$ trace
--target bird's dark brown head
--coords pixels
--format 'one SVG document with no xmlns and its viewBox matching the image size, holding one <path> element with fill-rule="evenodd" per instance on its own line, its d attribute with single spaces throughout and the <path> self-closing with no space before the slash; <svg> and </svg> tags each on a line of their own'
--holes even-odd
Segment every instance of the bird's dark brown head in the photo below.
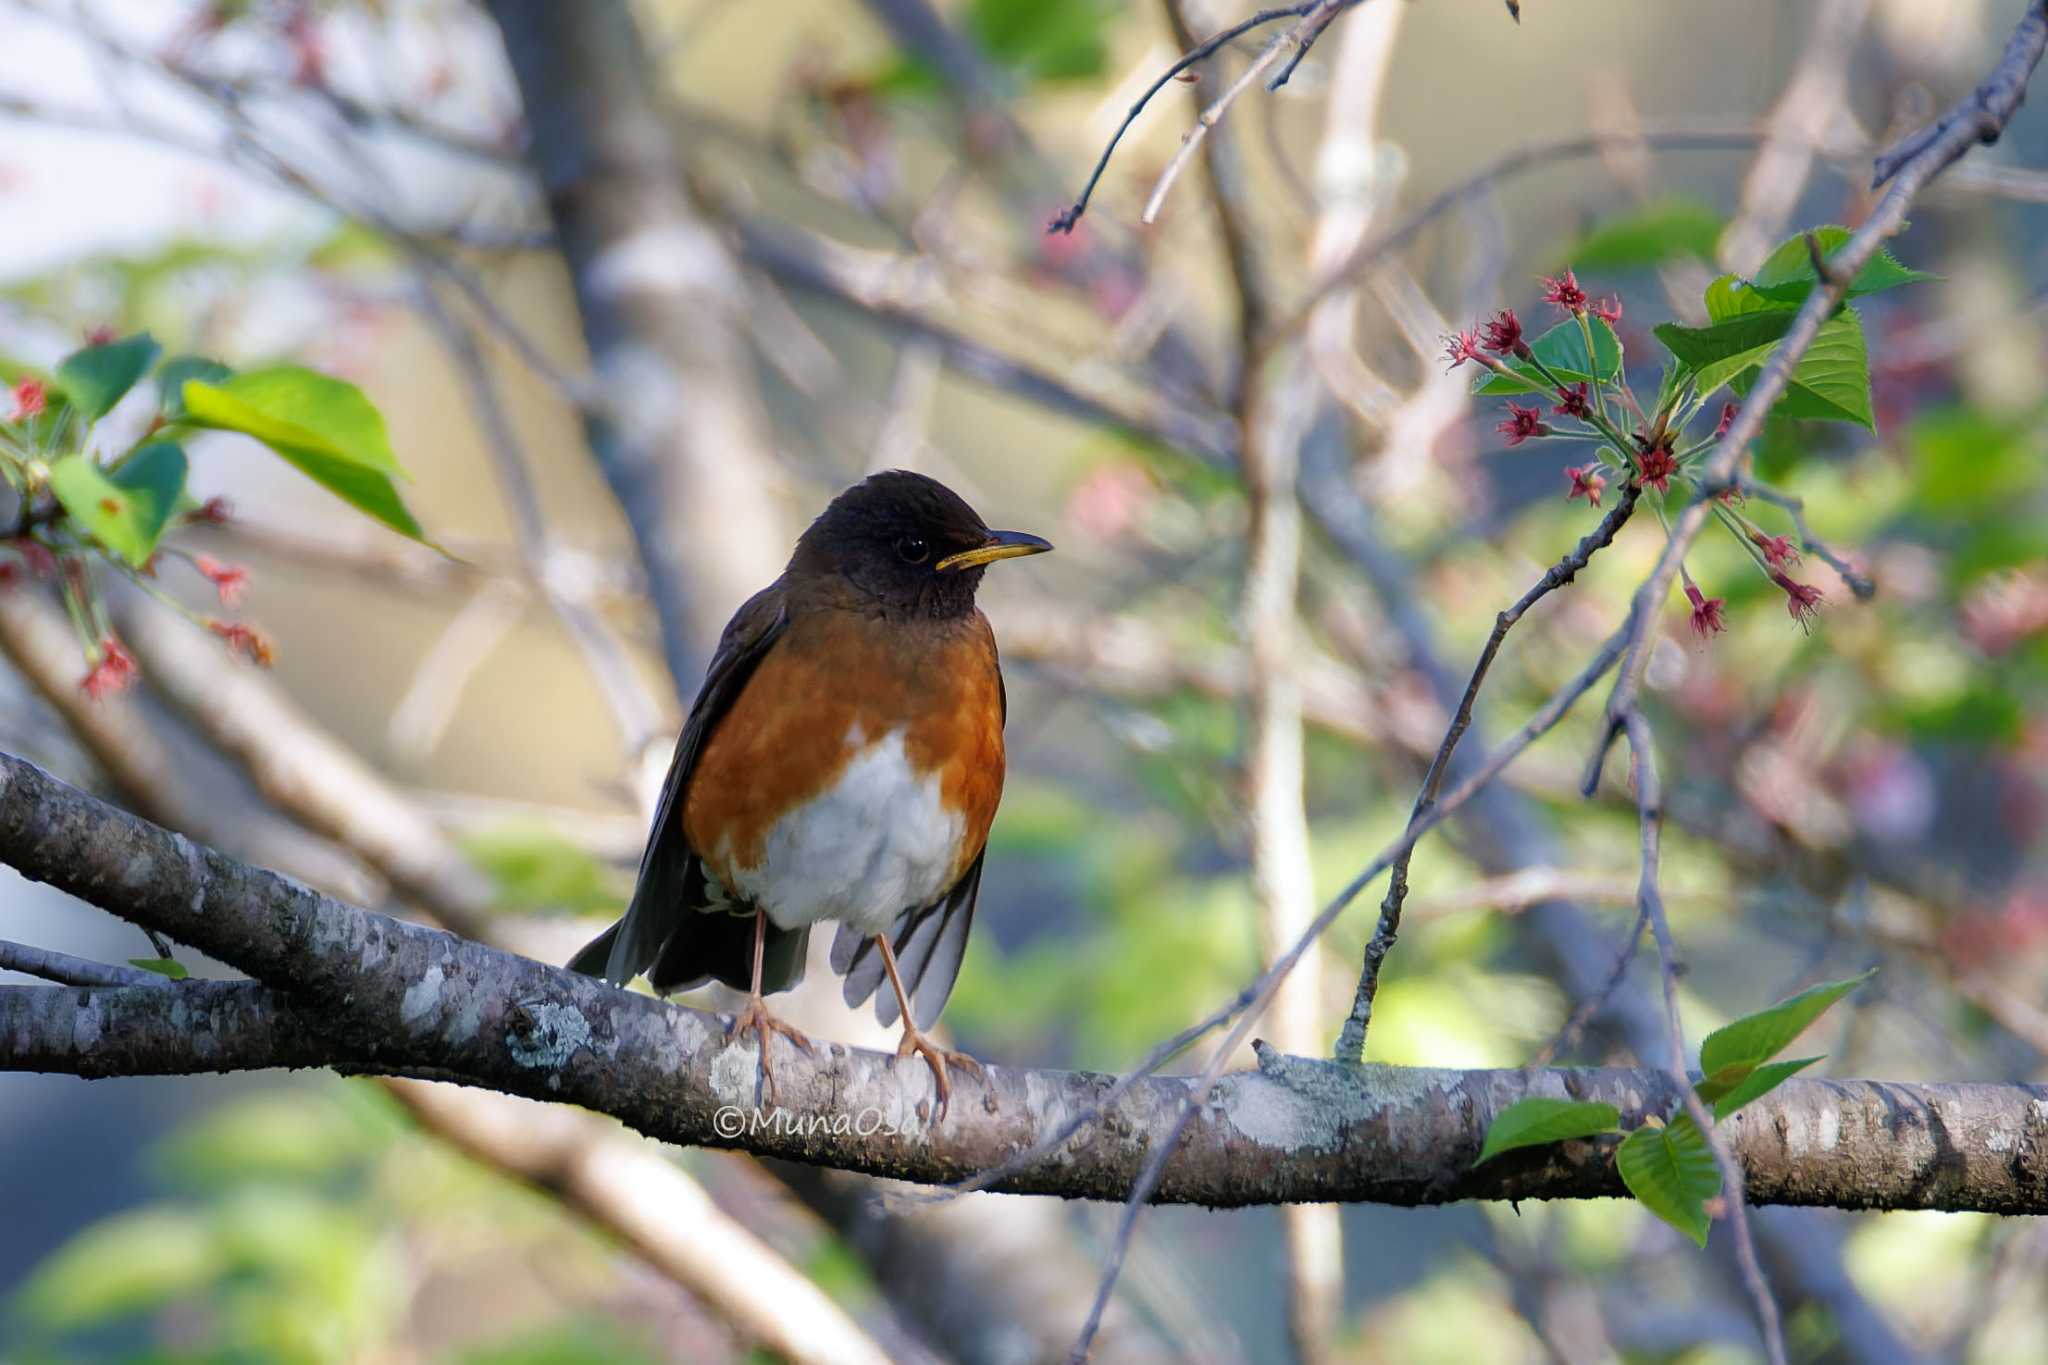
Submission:
<svg viewBox="0 0 2048 1365">
<path fill-rule="evenodd" d="M 950 616 L 970 613 L 985 565 L 1001 559 L 1050 551 L 1051 544 L 1021 532 L 992 531 L 961 497 L 935 480 L 909 471 L 884 471 L 840 492 L 803 534 L 789 565 L 789 579 L 848 590 L 861 602 L 892 616 Z"/>
</svg>

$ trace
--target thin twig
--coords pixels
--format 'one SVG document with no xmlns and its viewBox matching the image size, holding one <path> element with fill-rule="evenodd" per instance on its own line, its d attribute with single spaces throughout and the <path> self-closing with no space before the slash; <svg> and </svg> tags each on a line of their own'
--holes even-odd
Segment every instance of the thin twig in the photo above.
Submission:
<svg viewBox="0 0 2048 1365">
<path fill-rule="evenodd" d="M 1390 867 L 1394 859 L 1468 801 L 1542 734 L 1547 733 L 1618 659 L 1626 636 L 1617 630 L 1583 672 L 1558 691 L 1521 730 L 1497 748 L 1478 769 L 1431 810 L 1412 821 L 1404 835 L 1372 861 L 1334 898 L 1282 956 L 1233 1002 L 1181 1036 L 1198 1037 L 1225 1021 L 1239 1007 L 1243 1011 L 1200 1075 L 1186 1091 L 1169 1132 L 1154 1145 L 1133 1186 L 1116 1231 L 1105 1273 L 1105 1287 L 1095 1309 L 1098 1316 L 1135 1226 L 1137 1215 L 1159 1184 L 1167 1163 L 1196 1112 L 1204 1105 L 1228 1058 L 1240 1047 L 1277 987 L 1313 943 L 1371 880 Z"/>
<path fill-rule="evenodd" d="M 1859 600 L 1871 600 L 1877 592 L 1876 583 L 1815 535 L 1805 516 L 1803 500 L 1738 474 L 1735 485 L 1742 495 L 1755 497 L 1785 512 L 1792 521 L 1804 551 L 1813 554 L 1834 569 Z"/>
<path fill-rule="evenodd" d="M 1681 970 L 1660 890 L 1662 807 L 1661 792 L 1648 719 L 1638 710 L 1628 716 L 1625 727 L 1634 761 L 1641 844 L 1640 915 L 1647 918 L 1660 953 L 1669 1045 L 1668 1069 L 1682 1104 L 1711 1150 L 1721 1174 L 1724 1201 L 1743 1281 L 1754 1308 L 1770 1365 L 1786 1365 L 1787 1356 L 1778 1308 L 1759 1264 L 1744 1199 L 1742 1171 L 1688 1077 L 1685 1045 L 1678 1005 L 1677 982 Z"/>
<path fill-rule="evenodd" d="M 1411 825 L 1431 811 L 1456 748 L 1471 723 L 1474 703 L 1509 630 L 1544 596 L 1572 582 L 1596 554 L 1610 544 L 1633 513 L 1641 488 L 1631 480 L 1604 519 L 1515 603 L 1497 616 L 1494 628 L 1477 661 L 1463 695 L 1427 773 L 1411 817 Z M 1407 890 L 1412 843 L 1394 862 L 1376 930 L 1366 950 L 1354 1004 L 1339 1039 L 1335 1055 L 1339 1061 L 1362 1062 L 1381 968 L 1397 937 Z"/>
<path fill-rule="evenodd" d="M 1142 223 L 1154 223 L 1170 189 L 1206 139 L 1207 135 L 1226 115 L 1238 98 L 1289 48 L 1300 54 L 1313 39 L 1306 36 L 1312 25 L 1318 34 L 1340 7 L 1358 0 L 1317 0 L 1291 29 L 1273 39 L 1224 92 L 1203 110 L 1158 179 L 1141 214 Z"/>
<path fill-rule="evenodd" d="M 1547 1066 L 1561 1053 L 1576 1046 L 1581 1035 L 1591 1022 L 1602 1013 L 1623 982 L 1639 951 L 1648 922 L 1647 910 L 1640 906 L 1640 896 L 1630 897 L 1638 903 L 1638 913 L 1620 949 L 1608 978 L 1598 991 L 1580 1001 L 1555 1038 L 1539 1053 L 1531 1066 Z"/>
<path fill-rule="evenodd" d="M 1048 227 L 1048 233 L 1071 233 L 1085 212 L 1118 144 L 1131 125 L 1160 90 L 1181 73 L 1256 28 L 1287 18 L 1299 18 L 1314 10 L 1326 0 L 1305 0 L 1297 5 L 1260 10 L 1235 26 L 1221 31 L 1185 54 L 1156 79 L 1133 104 L 1108 142 L 1076 201 L 1054 217 Z"/>
<path fill-rule="evenodd" d="M 0 971 L 12 971 L 69 986 L 92 987 L 140 986 L 170 984 L 167 977 L 132 966 L 103 963 L 52 950 L 0 939 Z"/>
</svg>

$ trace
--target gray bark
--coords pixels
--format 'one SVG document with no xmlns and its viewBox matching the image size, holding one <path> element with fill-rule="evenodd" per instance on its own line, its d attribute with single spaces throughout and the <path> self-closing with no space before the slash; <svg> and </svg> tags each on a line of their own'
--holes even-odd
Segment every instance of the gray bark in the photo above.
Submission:
<svg viewBox="0 0 2048 1365">
<path fill-rule="evenodd" d="M 257 983 L 169 983 L 160 986 L 0 988 L 0 1068 L 100 1075 L 308 1066 L 431 1077 L 598 1109 L 664 1141 L 723 1147 L 927 1184 L 956 1182 L 1005 1162 L 1103 1101 L 1115 1079 L 1097 1074 L 989 1066 L 982 1086 L 966 1080 L 944 1125 L 929 1123 L 930 1075 L 918 1062 L 832 1044 L 777 1055 L 779 1105 L 733 1131 L 729 1111 L 755 1113 L 755 1045 L 727 1039 L 720 1019 L 343 903 L 276 874 L 247 866 L 88 797 L 20 759 L 0 754 L 0 856 L 17 869 L 249 971 Z M 1472 1170 L 1490 1116 L 1526 1095 L 1571 1095 L 1615 1103 L 1628 1123 L 1671 1112 L 1670 1083 L 1652 1069 L 1473 1071 L 1343 1065 L 1268 1054 L 1261 1068 L 1223 1078 L 1167 1168 L 1158 1199 L 1221 1206 L 1326 1199 L 1429 1205 L 1457 1200 L 1603 1197 L 1622 1194 L 1605 1141 L 1578 1142 L 1514 1154 Z M 1794 1079 L 1726 1125 L 1755 1203 L 2048 1213 L 2048 1087 Z M 1183 1078 L 1141 1081 L 1049 1158 L 1007 1177 L 996 1188 L 1077 1198 L 1121 1198 L 1186 1093 Z"/>
</svg>

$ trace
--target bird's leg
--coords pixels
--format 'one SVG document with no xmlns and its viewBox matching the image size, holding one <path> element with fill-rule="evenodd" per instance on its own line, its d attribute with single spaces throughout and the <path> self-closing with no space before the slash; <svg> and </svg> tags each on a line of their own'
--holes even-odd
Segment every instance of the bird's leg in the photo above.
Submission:
<svg viewBox="0 0 2048 1365">
<path fill-rule="evenodd" d="M 767 1008 L 762 990 L 767 919 L 765 912 L 757 908 L 755 912 L 751 990 L 747 1004 L 735 1017 L 728 1031 L 728 1037 L 751 1031 L 755 1034 L 759 1051 L 758 1065 L 760 1082 L 765 1084 L 768 1097 L 772 1102 L 776 1097 L 775 1084 L 769 1056 L 769 1033 L 780 1033 L 807 1054 L 811 1049 L 810 1041 L 800 1030 L 771 1014 Z M 757 1103 L 761 1085 L 757 1083 Z"/>
<path fill-rule="evenodd" d="M 940 1048 L 916 1026 L 909 1001 L 899 975 L 893 951 L 885 935 L 877 935 L 875 941 L 897 999 L 905 1032 L 896 1053 L 900 1057 L 919 1054 L 925 1059 L 935 1078 L 938 1104 L 933 1119 L 934 1124 L 943 1121 L 949 1102 L 950 1090 L 948 1074 L 948 1063 L 980 1076 L 982 1070 L 981 1063 L 967 1054 Z"/>
</svg>

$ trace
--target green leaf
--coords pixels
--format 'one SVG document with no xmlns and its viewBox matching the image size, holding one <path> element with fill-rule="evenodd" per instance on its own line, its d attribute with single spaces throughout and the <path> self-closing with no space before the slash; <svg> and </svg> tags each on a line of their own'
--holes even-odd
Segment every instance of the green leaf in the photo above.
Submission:
<svg viewBox="0 0 2048 1365">
<path fill-rule="evenodd" d="M 1819 984 L 1761 1011 L 1736 1020 L 1706 1036 L 1701 1047 L 1701 1070 L 1710 1079 L 1723 1080 L 1732 1067 L 1757 1068 L 1777 1055 L 1837 1001 L 1875 974 L 1874 968 L 1854 978 Z"/>
<path fill-rule="evenodd" d="M 464 850 L 496 883 L 499 907 L 507 910 L 618 914 L 632 886 L 615 870 L 542 824 L 511 824 L 477 832 L 462 841 Z"/>
<path fill-rule="evenodd" d="M 401 477 L 406 476 L 391 450 L 382 417 L 367 397 L 353 384 L 300 367 L 286 366 L 233 374 L 218 382 L 187 380 L 184 385 L 185 406 L 196 423 L 251 435 L 290 457 L 290 450 L 301 450 Z"/>
<path fill-rule="evenodd" d="M 987 54 L 1031 80 L 1079 79 L 1099 75 L 1108 58 L 1106 30 L 1110 10 L 1099 0 L 974 0 L 966 16 L 969 30 Z"/>
<path fill-rule="evenodd" d="M 2019 423 L 1993 415 L 1974 405 L 1930 409 L 1915 419 L 1905 436 L 1915 472 L 1913 498 L 1918 505 L 1947 520 L 1982 525 L 1990 514 L 2009 515 L 2028 504 L 2048 455 L 2048 441 L 2034 423 Z"/>
<path fill-rule="evenodd" d="M 1853 422 L 1875 432 L 1867 350 L 1859 318 L 1853 310 L 1846 308 L 1822 326 L 1794 372 L 1789 387 L 1771 411 L 1781 417 Z M 1737 393 L 1745 396 L 1756 380 L 1756 370 L 1737 375 L 1730 384 Z"/>
<path fill-rule="evenodd" d="M 1720 1172 L 1708 1143 L 1688 1115 L 1681 1114 L 1670 1125 L 1640 1127 L 1626 1136 L 1616 1151 L 1616 1168 L 1629 1191 L 1653 1213 L 1705 1248 L 1710 1222 L 1704 1203 L 1721 1192 Z"/>
<path fill-rule="evenodd" d="M 1804 233 L 1784 241 L 1758 269 L 1750 282 L 1757 293 L 1782 304 L 1796 305 L 1803 302 L 1819 279 Z M 1859 271 L 1846 296 L 1852 299 L 1910 284 L 1936 279 L 1934 275 L 1904 267 L 1886 248 L 1880 247 Z M 1830 225 L 1812 230 L 1825 258 L 1831 260 L 1852 237 L 1850 229 Z"/>
<path fill-rule="evenodd" d="M 1736 276 L 1727 273 L 1710 282 L 1704 294 L 1704 301 L 1710 322 L 1718 323 L 1759 313 L 1783 313 L 1787 328 L 1798 308 L 1775 301 L 1760 293 Z"/>
<path fill-rule="evenodd" d="M 70 517 L 109 550 L 137 569 L 147 564 L 175 510 L 186 480 L 187 464 L 183 451 L 173 443 L 156 442 L 135 451 L 111 474 L 83 455 L 66 456 L 50 467 L 49 486 Z"/>
<path fill-rule="evenodd" d="M 1487 1131 L 1483 1147 L 1475 1167 L 1509 1150 L 1572 1139 L 1589 1137 L 1616 1130 L 1620 1111 L 1610 1104 L 1534 1096 L 1514 1103 L 1495 1116 Z"/>
<path fill-rule="evenodd" d="M 327 1089 L 265 1090 L 211 1107 L 158 1146 L 152 1158 L 158 1173 L 181 1184 L 227 1187 L 269 1179 L 287 1183 L 309 1183 L 357 1166 L 381 1149 L 383 1140 L 369 1133 Z"/>
<path fill-rule="evenodd" d="M 159 391 L 160 406 L 166 415 L 175 421 L 185 416 L 183 386 L 188 380 L 217 385 L 232 375 L 230 368 L 209 358 L 193 355 L 182 355 L 166 361 L 158 368 L 155 378 Z"/>
<path fill-rule="evenodd" d="M 147 332 L 119 340 L 82 349 L 62 359 L 57 370 L 57 381 L 73 405 L 89 419 L 95 420 L 108 413 L 152 365 L 161 348 Z"/>
<path fill-rule="evenodd" d="M 1569 319 L 1553 327 L 1530 343 L 1531 352 L 1561 378 L 1569 382 L 1611 382 L 1621 370 L 1623 355 L 1621 343 L 1605 320 L 1588 319 L 1593 337 L 1593 353 L 1590 358 L 1579 320 Z M 1503 357 L 1514 377 L 1489 372 L 1474 388 L 1475 394 L 1488 395 L 1533 393 L 1552 394 L 1553 387 L 1531 363 Z"/>
<path fill-rule="evenodd" d="M 1741 1080 L 1725 1088 L 1703 1079 L 1695 1088 L 1702 1100 L 1710 1104 L 1717 1122 L 1728 1117 L 1749 1103 L 1763 1096 L 1783 1082 L 1822 1058 L 1816 1057 L 1768 1062 L 1749 1071 Z"/>
<path fill-rule="evenodd" d="M 1676 195 L 1659 198 L 1633 211 L 1598 223 L 1556 259 L 1584 271 L 1621 270 L 1654 266 L 1675 258 L 1689 256 L 1712 260 L 1725 220 L 1706 201 L 1690 196 Z"/>
<path fill-rule="evenodd" d="M 1971 686 L 1960 693 L 1935 702 L 1916 705 L 1896 705 L 1885 710 L 1881 718 L 1886 727 L 1924 742 L 1969 744 L 2000 748 L 2019 743 L 2027 725 L 2027 709 L 2018 697 L 1993 685 Z"/>
<path fill-rule="evenodd" d="M 1724 318 L 1700 329 L 1661 323 L 1653 332 L 1685 369 L 1692 372 L 1703 399 L 1727 385 L 1746 395 L 1797 316 L 1792 310 L 1748 308 L 1738 286 L 1722 293 Z M 1772 410 L 1775 416 L 1854 422 L 1874 430 L 1867 353 L 1859 317 L 1847 308 L 1823 325 L 1793 373 L 1786 392 Z M 1710 306 L 1717 295 L 1715 287 L 1709 287 Z"/>
<path fill-rule="evenodd" d="M 1654 333 L 1684 369 L 1693 374 L 1701 399 L 1707 398 L 1740 375 L 1763 364 L 1782 339 L 1795 315 L 1789 312 L 1770 312 L 1736 316 L 1698 329 L 1668 323 L 1655 326 Z"/>
<path fill-rule="evenodd" d="M 294 366 L 234 374 L 217 384 L 191 379 L 182 386 L 187 418 L 196 424 L 253 436 L 345 501 L 400 533 L 424 542 L 424 532 L 402 501 L 392 478 L 404 474 L 391 450 L 381 415 L 356 386 Z"/>
<path fill-rule="evenodd" d="M 130 965 L 168 978 L 175 981 L 188 979 L 189 971 L 177 960 L 169 958 L 136 958 L 128 960 Z"/>
<path fill-rule="evenodd" d="M 208 1286 L 225 1270 L 202 1213 L 168 1208 L 151 1208 L 116 1215 L 90 1226 L 41 1263 L 20 1292 L 17 1302 L 27 1319 L 49 1329 L 69 1330 L 158 1306 Z"/>
</svg>

